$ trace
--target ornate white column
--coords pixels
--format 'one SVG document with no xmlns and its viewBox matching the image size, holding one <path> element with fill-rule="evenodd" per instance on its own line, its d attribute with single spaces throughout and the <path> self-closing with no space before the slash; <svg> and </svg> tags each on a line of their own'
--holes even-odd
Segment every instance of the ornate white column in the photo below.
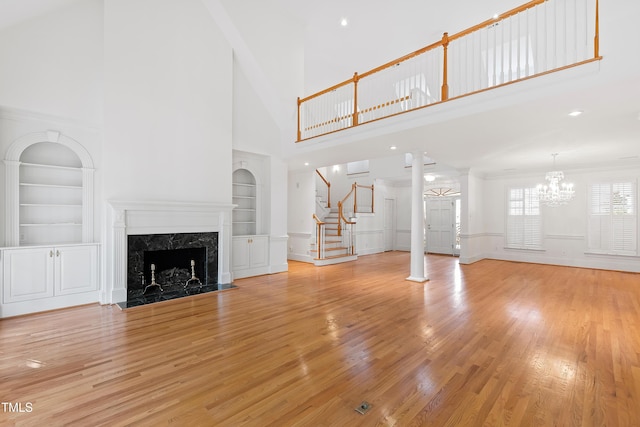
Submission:
<svg viewBox="0 0 640 427">
<path fill-rule="evenodd" d="M 5 246 L 19 246 L 19 241 L 20 229 L 19 224 L 20 220 L 19 213 L 19 169 L 21 162 L 16 160 L 5 160 L 5 199 L 6 205 L 5 216 Z"/>
<path fill-rule="evenodd" d="M 424 156 L 422 151 L 412 152 L 412 204 L 411 227 L 411 260 L 410 275 L 407 280 L 418 282 L 424 282 L 428 280 L 425 271 L 424 246 L 424 206 L 423 202 L 424 184 Z"/>
<path fill-rule="evenodd" d="M 112 278 L 111 298 L 110 303 L 114 304 L 122 301 L 126 301 L 127 297 L 127 244 L 126 221 L 126 211 L 121 208 L 114 208 L 112 212 L 113 218 L 113 226 L 112 230 L 113 234 L 113 256 L 112 261 L 113 265 Z"/>
<path fill-rule="evenodd" d="M 95 169 L 83 167 L 82 170 L 83 178 L 82 182 L 83 186 L 82 192 L 83 190 L 82 198 L 83 202 L 82 209 L 82 243 L 94 243 L 94 237 L 93 211 L 94 201 L 94 175 Z"/>
</svg>

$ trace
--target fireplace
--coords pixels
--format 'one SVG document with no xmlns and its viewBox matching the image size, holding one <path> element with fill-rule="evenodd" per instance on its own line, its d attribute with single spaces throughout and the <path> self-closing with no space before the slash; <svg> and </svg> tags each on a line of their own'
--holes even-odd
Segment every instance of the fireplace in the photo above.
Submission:
<svg viewBox="0 0 640 427">
<path fill-rule="evenodd" d="M 118 303 L 121 307 L 126 308 L 203 293 L 220 290 L 217 282 L 218 262 L 218 232 L 204 232 L 202 233 L 175 233 L 136 235 L 127 235 L 127 300 L 125 304 Z M 227 284 L 222 288 L 230 288 Z"/>
<path fill-rule="evenodd" d="M 113 250 L 107 250 L 107 276 L 113 279 L 101 298 L 101 302 L 116 304 L 123 308 L 216 290 L 232 288 L 230 269 L 231 235 L 231 213 L 233 205 L 210 203 L 134 201 L 110 201 L 107 220 L 111 225 L 112 232 L 107 244 Z M 163 285 L 145 288 L 153 282 L 151 268 L 153 263 L 156 284 Z M 190 280 L 194 276 L 197 280 Z"/>
</svg>

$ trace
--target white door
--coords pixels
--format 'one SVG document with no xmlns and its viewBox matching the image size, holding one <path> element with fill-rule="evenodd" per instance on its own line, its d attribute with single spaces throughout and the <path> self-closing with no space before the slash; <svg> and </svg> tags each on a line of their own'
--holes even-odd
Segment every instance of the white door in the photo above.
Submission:
<svg viewBox="0 0 640 427">
<path fill-rule="evenodd" d="M 395 199 L 384 199 L 384 227 L 383 231 L 384 235 L 384 251 L 390 251 L 394 250 L 395 222 Z"/>
<path fill-rule="evenodd" d="M 250 260 L 249 241 L 250 237 L 246 236 L 234 236 L 232 239 L 232 267 L 233 271 L 241 270 L 242 269 L 246 269 L 250 267 Z"/>
<path fill-rule="evenodd" d="M 55 291 L 56 295 L 63 295 L 94 291 L 97 289 L 97 247 L 93 245 L 85 246 L 74 246 L 55 248 Z"/>
<path fill-rule="evenodd" d="M 24 249 L 20 249 L 10 250 L 4 250 L 3 271 L 3 281 L 4 285 L 3 300 L 3 304 L 49 297 L 54 297 L 54 248 L 42 248 Z"/>
<path fill-rule="evenodd" d="M 433 197 L 428 197 L 426 203 L 427 208 L 426 211 L 426 249 L 428 253 L 450 254 L 454 254 L 454 240 L 455 236 L 454 211 L 454 205 L 453 200 L 449 198 Z"/>
<path fill-rule="evenodd" d="M 249 245 L 250 259 L 250 265 L 252 268 L 259 267 L 263 267 L 268 265 L 268 256 L 269 252 L 268 250 L 269 240 L 268 236 L 251 236 Z"/>
</svg>

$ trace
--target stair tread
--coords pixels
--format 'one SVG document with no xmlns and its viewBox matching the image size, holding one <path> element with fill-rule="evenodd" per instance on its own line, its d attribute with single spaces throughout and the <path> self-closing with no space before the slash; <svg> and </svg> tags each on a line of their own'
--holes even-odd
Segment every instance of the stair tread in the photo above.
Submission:
<svg viewBox="0 0 640 427">
<path fill-rule="evenodd" d="M 351 257 L 356 256 L 356 254 L 344 254 L 342 255 L 337 255 L 325 256 L 325 259 L 334 259 L 338 258 Z"/>
<path fill-rule="evenodd" d="M 337 247 L 333 248 L 324 248 L 325 252 L 330 251 L 335 251 L 346 250 L 349 248 L 345 247 Z M 317 249 L 312 249 L 311 252 L 317 252 Z"/>
</svg>

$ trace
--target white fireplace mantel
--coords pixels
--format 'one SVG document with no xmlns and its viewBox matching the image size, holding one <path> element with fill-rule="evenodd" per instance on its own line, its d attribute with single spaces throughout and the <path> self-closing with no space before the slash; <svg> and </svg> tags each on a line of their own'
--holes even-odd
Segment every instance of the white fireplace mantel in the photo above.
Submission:
<svg viewBox="0 0 640 427">
<path fill-rule="evenodd" d="M 110 226 L 109 244 L 114 250 L 107 251 L 106 264 L 109 270 L 106 276 L 106 283 L 112 284 L 103 295 L 102 302 L 112 304 L 127 300 L 127 235 L 178 233 L 218 232 L 218 283 L 223 284 L 231 283 L 230 259 L 231 249 L 231 212 L 235 205 L 229 204 L 186 202 L 143 201 L 108 201 L 109 208 L 107 212 Z"/>
</svg>

